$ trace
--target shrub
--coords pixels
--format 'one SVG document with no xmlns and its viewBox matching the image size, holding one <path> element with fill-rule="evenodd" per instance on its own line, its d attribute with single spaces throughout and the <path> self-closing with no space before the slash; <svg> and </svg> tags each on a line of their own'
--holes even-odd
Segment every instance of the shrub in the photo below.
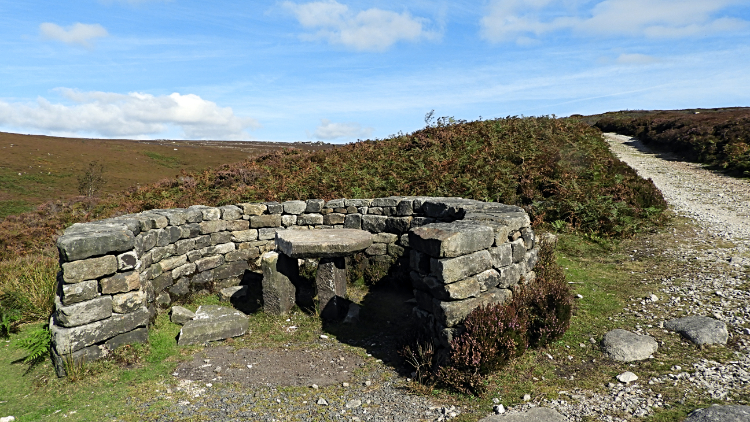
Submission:
<svg viewBox="0 0 750 422">
<path fill-rule="evenodd" d="M 474 309 L 463 322 L 465 330 L 451 342 L 447 360 L 438 363 L 433 353 L 423 353 L 430 348 L 424 347 L 415 351 L 406 347 L 404 355 L 408 363 L 417 370 L 420 379 L 433 380 L 461 393 L 481 395 L 484 390 L 484 375 L 501 367 L 510 360 L 522 355 L 530 347 L 539 348 L 562 336 L 569 327 L 573 309 L 573 299 L 562 269 L 555 261 L 554 243 L 549 241 L 540 243 L 539 261 L 535 267 L 536 277 L 533 281 L 516 289 L 512 300 L 505 304 L 497 304 Z M 427 367 L 434 368 L 431 377 L 419 374 Z"/>
<path fill-rule="evenodd" d="M 78 176 L 78 188 L 79 194 L 89 197 L 94 197 L 106 182 L 105 178 L 103 177 L 104 171 L 104 165 L 99 163 L 96 161 L 92 161 L 80 176 Z"/>
<path fill-rule="evenodd" d="M 0 337 L 4 338 L 8 338 L 16 323 L 21 317 L 21 313 L 17 309 L 9 308 L 0 305 Z"/>
</svg>

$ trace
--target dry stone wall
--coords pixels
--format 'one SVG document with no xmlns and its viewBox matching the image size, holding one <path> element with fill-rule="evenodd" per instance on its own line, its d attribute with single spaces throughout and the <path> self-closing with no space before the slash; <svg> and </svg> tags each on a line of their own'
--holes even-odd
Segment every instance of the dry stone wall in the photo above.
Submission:
<svg viewBox="0 0 750 422">
<path fill-rule="evenodd" d="M 70 226 L 57 241 L 61 262 L 55 311 L 50 323 L 53 339 L 53 354 L 59 375 L 64 375 L 65 359 L 95 360 L 120 345 L 147 341 L 147 326 L 159 308 L 164 308 L 192 292 L 204 290 L 212 291 L 241 284 L 247 271 L 258 271 L 260 257 L 264 252 L 274 250 L 276 231 L 339 228 L 361 229 L 372 233 L 374 243 L 363 252 L 366 259 L 361 265 L 380 265 L 413 285 L 416 302 L 414 312 L 428 332 L 445 347 L 461 328 L 460 323 L 471 310 L 479 306 L 506 301 L 519 281 L 533 279 L 538 248 L 526 214 L 520 207 L 457 198 L 389 197 L 372 199 L 349 199 L 248 203 L 218 207 L 194 206 L 183 209 L 154 210 Z"/>
</svg>

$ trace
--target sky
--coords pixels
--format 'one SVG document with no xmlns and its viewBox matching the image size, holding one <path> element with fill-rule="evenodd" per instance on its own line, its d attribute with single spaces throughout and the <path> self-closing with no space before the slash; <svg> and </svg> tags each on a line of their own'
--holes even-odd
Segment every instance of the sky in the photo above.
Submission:
<svg viewBox="0 0 750 422">
<path fill-rule="evenodd" d="M 371 2 L 352 0 L 297 1 L 167 0 L 0 0 L 0 131 L 61 136 L 105 138 L 349 142 L 411 132 L 425 127 L 425 113 L 470 120 L 515 116 L 591 114 L 617 110 L 702 108 L 750 106 L 750 0 L 495 0 L 461 1 L 387 0 Z"/>
</svg>

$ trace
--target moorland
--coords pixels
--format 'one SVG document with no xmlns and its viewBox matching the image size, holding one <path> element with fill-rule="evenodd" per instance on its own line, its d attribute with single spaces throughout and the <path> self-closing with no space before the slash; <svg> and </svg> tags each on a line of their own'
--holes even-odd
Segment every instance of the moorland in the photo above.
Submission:
<svg viewBox="0 0 750 422">
<path fill-rule="evenodd" d="M 100 420 L 105 415 L 131 420 L 144 418 L 129 411 L 128 400 L 146 400 L 167 383 L 175 367 L 200 349 L 178 349 L 172 342 L 178 328 L 164 314 L 157 317 L 148 345 L 124 349 L 107 360 L 83 367 L 66 379 L 56 379 L 50 364 L 43 358 L 23 363 L 28 351 L 18 345 L 33 332 L 38 332 L 53 309 L 57 267 L 54 239 L 67 225 L 150 209 L 313 198 L 327 199 L 408 195 L 456 196 L 523 206 L 532 217 L 535 230 L 556 232 L 559 236 L 556 260 L 573 292 L 585 297 L 574 309 L 568 332 L 554 342 L 504 363 L 508 370 L 487 373 L 481 395 L 459 394 L 442 384 L 414 384 L 411 391 L 470 409 L 457 420 L 475 420 L 491 406 L 491 397 L 507 397 L 506 405 L 520 402 L 525 391 L 554 398 L 561 389 L 600 388 L 628 365 L 606 362 L 594 366 L 578 362 L 600 359 L 600 352 L 592 347 L 577 347 L 615 327 L 612 320 L 632 298 L 645 296 L 649 288 L 640 277 L 661 278 L 675 264 L 647 255 L 628 259 L 629 249 L 648 250 L 643 244 L 674 236 L 674 230 L 691 231 L 687 223 L 670 215 L 660 191 L 611 154 L 599 129 L 627 132 L 630 123 L 614 127 L 610 120 L 647 122 L 649 136 L 657 137 L 661 111 L 566 118 L 516 117 L 468 122 L 442 118 L 413 133 L 318 150 L 303 144 L 291 149 L 276 145 L 253 151 L 175 141 L 152 143 L 125 141 L 27 138 L 22 135 L 3 134 L 13 145 L 13 161 L 2 162 L 2 201 L 21 205 L 6 205 L 5 217 L 0 222 L 0 309 L 17 317 L 3 320 L 8 338 L 0 354 L 0 378 L 14 380 L 1 388 L 0 414 L 16 414 L 18 420 L 35 420 L 60 410 L 75 420 Z M 273 317 L 259 313 L 251 318 L 252 339 L 240 340 L 240 344 L 278 346 L 307 341 L 327 331 L 314 319 L 298 313 L 292 318 L 303 320 L 295 333 L 284 332 Z M 93 160 L 104 160 L 110 185 L 94 197 L 75 196 L 76 176 Z M 699 397 L 677 402 L 682 393 L 664 387 L 664 394 L 674 405 L 656 412 L 655 420 L 678 420 L 694 407 L 711 403 L 710 399 Z M 685 353 L 699 353 L 711 359 L 725 359 L 723 351 L 699 350 L 667 338 L 672 351 L 643 371 L 655 371 Z M 748 138 L 734 137 L 715 149 L 741 161 L 747 153 Z M 187 307 L 216 302 L 215 296 L 194 297 Z M 353 291 L 371 289 L 379 280 L 352 285 Z M 747 130 L 746 116 L 726 117 Z M 108 391 L 107 398 L 92 398 L 91 390 Z M 682 127 L 692 124 L 683 120 L 690 113 L 676 113 Z M 702 139 L 718 145 L 716 131 Z M 140 167 L 117 167 L 138 158 Z M 686 151 L 686 158 L 703 159 Z M 682 143 L 665 142 L 666 149 Z"/>
</svg>

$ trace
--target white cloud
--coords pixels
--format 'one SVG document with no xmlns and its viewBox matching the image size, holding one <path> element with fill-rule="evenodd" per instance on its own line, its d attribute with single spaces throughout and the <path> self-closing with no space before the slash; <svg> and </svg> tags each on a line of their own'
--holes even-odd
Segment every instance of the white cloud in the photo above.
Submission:
<svg viewBox="0 0 750 422">
<path fill-rule="evenodd" d="M 360 51 L 383 51 L 400 41 L 409 41 L 413 42 L 423 39 L 433 39 L 438 37 L 438 33 L 425 30 L 423 26 L 428 20 L 412 17 L 408 12 L 398 13 L 376 8 L 369 9 L 355 13 L 347 6 L 334 0 L 328 0 L 299 4 L 287 1 L 282 4 L 284 8 L 292 12 L 304 28 L 314 31 L 303 35 L 301 39 L 310 40 L 324 39 L 333 44 L 339 44 Z"/>
<path fill-rule="evenodd" d="M 493 0 L 489 8 L 489 12 L 481 21 L 481 36 L 492 42 L 514 41 L 527 44 L 529 36 L 539 36 L 559 30 L 570 30 L 580 35 L 613 36 L 629 36 L 655 38 L 676 38 L 705 35 L 722 32 L 734 31 L 748 27 L 748 21 L 731 17 L 720 16 L 721 11 L 734 4 L 741 4 L 742 0 L 603 0 L 588 9 L 581 9 L 575 0 L 535 0 L 531 1 L 511 0 Z"/>
<path fill-rule="evenodd" d="M 181 129 L 186 139 L 218 139 L 222 140 L 249 139 L 246 129 L 260 127 L 256 119 L 237 117 L 230 107 L 221 107 L 194 94 L 182 95 L 178 93 L 162 96 L 139 93 L 122 94 L 105 92 L 84 92 L 63 88 L 58 91 L 74 104 L 54 104 L 43 98 L 38 98 L 35 104 L 13 104 L 0 101 L 0 124 L 12 127 L 57 134 L 94 134 L 106 137 L 141 137 L 163 133 L 175 127 Z"/>
<path fill-rule="evenodd" d="M 335 123 L 327 119 L 321 119 L 321 124 L 316 129 L 312 136 L 317 139 L 326 140 L 332 140 L 340 138 L 367 138 L 373 133 L 374 129 L 372 128 L 363 128 L 360 124 L 355 122 Z"/>
<path fill-rule="evenodd" d="M 45 22 L 39 25 L 40 34 L 45 38 L 60 41 L 69 44 L 77 44 L 87 48 L 92 48 L 91 40 L 98 38 L 105 37 L 109 35 L 105 28 L 98 24 L 88 24 L 76 23 L 66 29 L 54 23 Z"/>
</svg>

